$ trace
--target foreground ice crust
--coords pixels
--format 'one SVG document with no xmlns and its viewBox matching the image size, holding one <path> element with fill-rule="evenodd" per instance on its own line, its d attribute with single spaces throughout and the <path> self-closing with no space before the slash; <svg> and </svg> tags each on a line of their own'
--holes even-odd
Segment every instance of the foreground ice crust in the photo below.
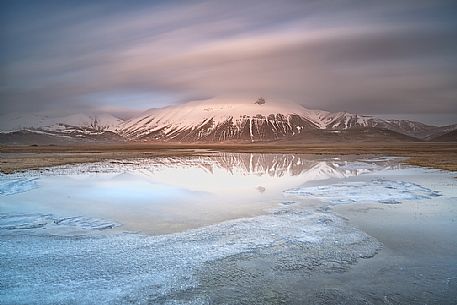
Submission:
<svg viewBox="0 0 457 305">
<path fill-rule="evenodd" d="M 324 271 L 332 272 L 344 270 L 359 259 L 374 256 L 381 246 L 379 242 L 361 231 L 351 227 L 342 219 L 324 210 L 304 211 L 296 208 L 296 201 L 285 201 L 282 207 L 266 215 L 228 221 L 219 224 L 175 234 L 155 236 L 127 233 L 109 233 L 117 224 L 107 220 L 83 217 L 60 218 L 51 214 L 0 214 L 0 302 L 7 304 L 206 304 L 211 302 L 198 288 L 202 281 L 208 280 L 208 270 L 217 270 L 227 259 L 245 256 L 266 257 L 274 270 L 315 272 Z M 288 194 L 321 198 L 334 203 L 341 203 L 341 198 L 353 198 L 342 203 L 366 200 L 385 201 L 434 196 L 438 194 L 415 184 L 382 180 L 368 182 L 351 182 L 331 185 L 323 188 L 307 187 L 290 190 Z M 24 175 L 9 176 L 9 185 L 0 178 L 1 195 L 15 194 L 37 187 L 36 179 L 43 175 L 95 174 L 155 169 L 163 165 L 154 165 L 151 161 L 138 160 L 130 162 L 106 162 L 73 166 L 64 166 L 27 173 L 28 177 Z M 322 167 L 323 163 L 319 163 L 312 169 L 319 169 L 317 176 L 326 178 L 333 177 L 342 178 L 381 169 L 378 165 L 359 163 L 334 163 L 332 168 Z M 373 185 L 383 192 L 390 191 L 390 197 L 373 199 Z M 201 166 L 200 161 L 189 158 L 184 163 Z M 173 159 L 163 159 L 164 163 L 177 161 Z"/>
<path fill-rule="evenodd" d="M 308 213 L 281 209 L 267 215 L 230 221 L 177 234 L 158 236 L 147 236 L 127 233 L 102 235 L 81 234 L 72 236 L 17 234 L 21 227 L 13 229 L 1 227 L 0 256 L 0 300 L 6 304 L 108 304 L 125 303 L 146 304 L 155 303 L 172 304 L 176 295 L 183 291 L 191 291 L 200 283 L 197 275 L 208 263 L 244 253 L 277 253 L 278 249 L 292 246 L 301 248 L 302 256 L 295 256 L 294 252 L 283 251 L 277 263 L 277 268 L 288 269 L 324 270 L 347 267 L 358 259 L 373 256 L 381 245 L 377 241 L 364 233 L 350 227 L 340 218 L 324 212 Z M 196 294 L 181 303 L 198 304 L 207 302 L 203 295 Z M 47 230 L 42 227 L 33 228 L 29 226 L 27 231 Z M 37 223 L 31 216 L 28 222 Z M 41 219 L 53 218 L 45 214 Z"/>
<path fill-rule="evenodd" d="M 85 230 L 100 230 L 111 229 L 120 225 L 114 222 L 96 218 L 80 216 L 66 217 L 57 217 L 51 214 L 0 214 L 0 231 L 11 230 L 38 229 L 36 228 L 47 229 L 31 233 L 39 233 L 48 234 L 52 231 L 56 231 L 60 234 L 65 233 L 63 230 L 67 231 L 67 233 L 72 233 L 72 231 Z"/>
<path fill-rule="evenodd" d="M 292 195 L 297 195 L 303 197 L 317 198 L 332 204 L 346 204 L 360 202 L 375 202 L 387 204 L 395 204 L 407 200 L 420 200 L 440 196 L 439 192 L 434 191 L 414 183 L 402 181 L 397 181 L 381 179 L 375 179 L 367 182 L 363 181 L 339 183 L 329 185 L 315 186 L 305 186 L 285 191 L 285 194 Z"/>
<path fill-rule="evenodd" d="M 0 176 L 0 195 L 13 195 L 19 193 L 28 191 L 34 189 L 38 187 L 38 183 L 37 182 L 38 178 L 29 178 L 19 177 L 15 179 L 4 178 L 6 177 L 4 176 Z"/>
</svg>

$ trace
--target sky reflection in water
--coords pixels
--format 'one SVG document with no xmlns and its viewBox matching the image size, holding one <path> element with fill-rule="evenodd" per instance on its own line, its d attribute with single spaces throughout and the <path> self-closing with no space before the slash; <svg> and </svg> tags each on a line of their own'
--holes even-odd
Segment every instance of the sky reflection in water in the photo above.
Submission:
<svg viewBox="0 0 457 305">
<path fill-rule="evenodd" d="M 92 172 L 83 166 L 77 167 L 69 167 L 43 175 L 34 181 L 39 187 L 0 198 L 0 210 L 4 212 L 21 213 L 50 213 L 63 217 L 83 216 L 109 219 L 121 224 L 121 229 L 146 232 L 155 234 L 175 232 L 240 217 L 259 215 L 284 200 L 283 191 L 311 181 L 356 176 L 361 174 L 396 166 L 396 162 L 388 159 L 379 159 L 360 161 L 346 161 L 338 159 L 326 160 L 312 160 L 304 156 L 285 154 L 218 154 L 210 157 L 164 158 L 141 160 L 131 163 L 105 163 L 101 172 Z"/>
</svg>

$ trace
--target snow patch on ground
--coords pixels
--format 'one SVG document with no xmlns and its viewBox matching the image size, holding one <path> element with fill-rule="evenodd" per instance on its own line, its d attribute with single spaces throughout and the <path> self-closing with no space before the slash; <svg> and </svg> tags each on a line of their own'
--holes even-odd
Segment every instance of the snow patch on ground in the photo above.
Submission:
<svg viewBox="0 0 457 305">
<path fill-rule="evenodd" d="M 339 183 L 329 185 L 301 187 L 285 191 L 285 195 L 297 195 L 302 197 L 315 198 L 334 204 L 346 204 L 360 202 L 377 202 L 387 204 L 394 204 L 409 200 L 420 200 L 440 196 L 440 193 L 411 182 L 386 180 L 384 179 L 375 179 L 367 182 L 363 181 Z"/>
</svg>

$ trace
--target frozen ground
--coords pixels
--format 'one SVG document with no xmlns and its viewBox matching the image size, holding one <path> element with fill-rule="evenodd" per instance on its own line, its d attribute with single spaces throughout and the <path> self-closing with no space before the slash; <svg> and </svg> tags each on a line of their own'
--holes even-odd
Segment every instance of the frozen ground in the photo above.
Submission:
<svg viewBox="0 0 457 305">
<path fill-rule="evenodd" d="M 390 158 L 369 159 L 352 162 L 341 160 L 309 160 L 291 155 L 224 154 L 214 158 L 139 160 L 131 162 L 107 162 L 89 165 L 67 166 L 0 177 L 0 303 L 5 304 L 390 304 L 452 304 L 457 286 L 457 242 L 454 236 L 456 229 L 456 183 L 452 174 L 431 170 L 403 168 Z M 187 215 L 202 207 L 198 202 L 207 200 L 218 206 L 210 216 L 212 224 L 200 222 L 172 234 L 158 235 L 156 220 L 182 221 L 177 214 L 166 209 L 169 201 L 189 198 L 188 205 L 174 206 Z M 227 210 L 219 205 L 244 212 L 233 217 L 226 217 Z M 126 218 L 110 211 L 119 209 L 122 215 L 130 210 L 140 211 Z M 249 215 L 243 206 L 252 204 L 258 212 Z M 203 205 L 203 210 L 210 209 L 210 205 Z M 135 221 L 143 223 L 135 228 Z"/>
</svg>

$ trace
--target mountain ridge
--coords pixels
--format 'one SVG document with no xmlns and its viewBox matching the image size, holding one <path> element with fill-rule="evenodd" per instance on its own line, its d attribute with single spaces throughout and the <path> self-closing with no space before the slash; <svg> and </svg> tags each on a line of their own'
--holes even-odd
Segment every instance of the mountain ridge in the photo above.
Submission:
<svg viewBox="0 0 457 305">
<path fill-rule="evenodd" d="M 16 114 L 2 115 L 0 117 L 0 129 L 4 132 L 11 132 L 30 129 L 49 131 L 58 131 L 65 132 L 65 130 L 79 128 L 94 131 L 115 131 L 118 125 L 124 121 L 110 114 L 105 113 L 95 114 L 78 113 L 62 116 L 53 116 L 45 114 Z"/>
<path fill-rule="evenodd" d="M 228 140 L 251 141 L 268 141 L 291 137 L 311 131 L 338 131 L 362 128 L 372 128 L 382 130 L 388 130 L 420 140 L 424 140 L 457 128 L 457 124 L 448 126 L 432 126 L 417 122 L 405 120 L 385 120 L 372 116 L 340 112 L 333 113 L 326 111 L 308 109 L 299 104 L 277 103 L 266 102 L 260 105 L 254 102 L 226 101 L 210 101 L 192 102 L 177 106 L 171 106 L 159 109 L 153 109 L 146 111 L 137 117 L 126 121 L 119 126 L 120 134 L 128 138 L 140 141 L 167 141 L 190 142 L 208 141 L 223 142 Z"/>
<path fill-rule="evenodd" d="M 136 117 L 124 121 L 109 114 L 75 114 L 58 118 L 41 115 L 8 118 L 0 115 L 0 143 L 21 143 L 40 142 L 40 136 L 45 143 L 53 142 L 53 136 L 58 143 L 85 141 L 117 142 L 122 141 L 145 142 L 174 142 L 187 143 L 202 142 L 206 143 L 237 142 L 244 143 L 280 141 L 367 141 L 389 140 L 402 141 L 427 141 L 457 130 L 457 124 L 445 126 L 434 126 L 408 120 L 386 120 L 373 116 L 342 112 L 331 112 L 320 110 L 309 109 L 299 104 L 270 102 L 263 99 L 259 102 L 240 100 L 211 100 L 194 101 L 179 105 L 148 109 Z"/>
</svg>

